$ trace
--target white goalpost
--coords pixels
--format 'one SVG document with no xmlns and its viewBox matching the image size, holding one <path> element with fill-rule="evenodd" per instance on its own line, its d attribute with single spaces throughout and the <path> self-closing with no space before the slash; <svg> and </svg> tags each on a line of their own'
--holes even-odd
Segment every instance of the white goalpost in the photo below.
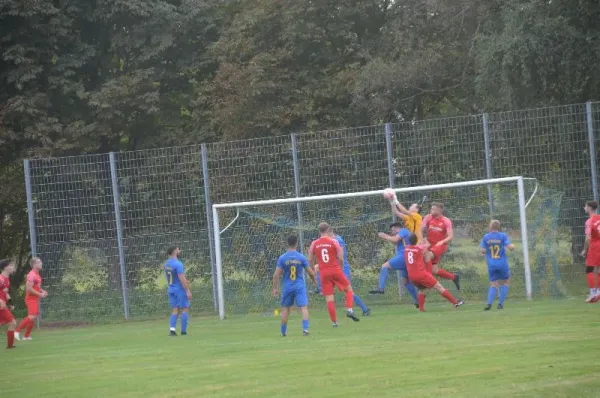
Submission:
<svg viewBox="0 0 600 398">
<path fill-rule="evenodd" d="M 249 302 L 255 297 L 269 294 L 262 291 L 269 288 L 269 281 L 273 274 L 261 275 L 269 270 L 267 264 L 262 268 L 261 262 L 270 264 L 276 259 L 275 250 L 269 248 L 277 246 L 281 253 L 285 250 L 279 235 L 273 239 L 270 235 L 277 233 L 282 235 L 287 231 L 302 231 L 306 234 L 314 229 L 313 223 L 319 221 L 330 221 L 331 217 L 337 217 L 338 224 L 348 224 L 358 240 L 371 235 L 371 229 L 365 232 L 360 229 L 368 223 L 374 224 L 376 228 L 392 220 L 389 204 L 381 198 L 384 189 L 381 190 L 232 203 L 219 203 L 212 206 L 218 306 L 219 319 L 224 319 L 226 315 L 226 297 L 224 264 L 226 260 L 227 275 L 233 275 L 238 271 L 237 262 L 246 257 L 256 258 L 254 275 L 261 281 L 254 284 L 250 282 L 229 287 L 227 293 L 231 296 L 244 294 Z M 532 299 L 532 282 L 529 255 L 529 246 L 526 210 L 538 187 L 527 201 L 525 191 L 525 181 L 530 179 L 519 176 L 509 177 L 401 188 L 394 188 L 400 201 L 407 203 L 403 198 L 415 193 L 431 192 L 428 196 L 435 200 L 453 204 L 456 209 L 469 206 L 470 198 L 477 196 L 478 203 L 488 199 L 488 186 L 497 186 L 498 201 L 505 201 L 505 215 L 512 210 L 511 219 L 520 238 L 523 254 L 522 258 L 525 298 Z M 481 224 L 489 220 L 491 215 L 482 209 L 487 208 L 487 202 L 485 206 L 476 207 L 472 206 L 469 214 Z M 294 212 L 302 206 L 308 214 L 291 220 L 277 214 L 292 208 L 288 205 L 293 205 Z M 221 217 L 220 212 L 231 214 L 228 219 L 222 222 L 228 226 L 221 230 L 220 221 Z M 231 226 L 240 222 L 238 235 L 223 237 L 220 234 L 228 234 L 237 227 Z M 234 276 L 246 281 L 253 278 L 246 275 Z M 372 209 L 372 203 L 378 204 L 382 203 L 381 208 Z M 254 228 L 260 220 L 261 229 Z M 225 257 L 223 251 L 224 243 L 227 247 Z M 274 303 L 266 301 L 265 307 Z M 483 194 L 479 187 L 486 188 Z M 454 220 L 454 214 L 449 214 L 450 218 Z M 253 303 L 247 303 L 251 308 Z M 377 240 L 375 235 L 373 242 Z"/>
</svg>

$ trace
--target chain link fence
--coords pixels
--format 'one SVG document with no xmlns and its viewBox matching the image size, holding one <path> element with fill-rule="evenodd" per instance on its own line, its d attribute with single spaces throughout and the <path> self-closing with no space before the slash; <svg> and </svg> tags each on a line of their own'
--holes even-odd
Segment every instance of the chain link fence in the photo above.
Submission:
<svg viewBox="0 0 600 398">
<path fill-rule="evenodd" d="M 165 294 L 166 282 L 160 270 L 169 244 L 180 245 L 188 276 L 192 282 L 194 312 L 214 313 L 216 306 L 211 204 L 376 190 L 387 186 L 406 187 L 520 175 L 535 179 L 535 190 L 540 200 L 531 211 L 530 233 L 540 237 L 533 249 L 534 296 L 563 296 L 584 293 L 582 261 L 576 257 L 582 246 L 585 217 L 582 209 L 584 201 L 598 197 L 597 160 L 600 156 L 600 102 L 574 105 L 408 122 L 194 146 L 50 159 L 25 160 L 25 170 L 32 252 L 44 260 L 43 278 L 50 294 L 43 302 L 43 321 L 92 321 L 97 319 L 149 317 L 167 312 Z M 277 255 L 273 248 L 284 246 L 268 237 L 275 230 L 299 232 L 304 248 L 314 236 L 312 223 L 323 217 L 353 221 L 341 223 L 352 257 L 355 252 L 357 281 L 362 293 L 373 284 L 380 264 L 368 257 L 379 258 L 381 250 L 369 241 L 369 236 L 388 221 L 374 216 L 363 222 L 371 227 L 359 229 L 360 217 L 372 211 L 370 202 L 344 204 L 344 209 L 322 208 L 317 203 L 287 206 L 279 216 L 271 212 L 244 214 L 249 221 L 235 224 L 230 235 L 222 240 L 223 252 L 229 251 L 231 272 L 223 272 L 230 283 L 270 273 Z M 469 192 L 486 208 L 484 217 L 478 207 L 468 215 L 468 231 L 486 228 L 478 224 L 517 201 L 506 200 L 490 186 L 486 192 Z M 253 298 L 265 293 L 248 291 L 238 312 L 261 311 L 276 303 L 252 304 Z M 220 214 L 222 228 L 237 216 L 233 209 Z M 458 194 L 449 192 L 443 200 L 454 201 L 455 208 L 462 206 Z M 420 201 L 423 192 L 401 198 L 406 201 Z M 451 205 L 450 216 L 462 217 Z M 230 291 L 243 290 L 240 282 Z"/>
</svg>

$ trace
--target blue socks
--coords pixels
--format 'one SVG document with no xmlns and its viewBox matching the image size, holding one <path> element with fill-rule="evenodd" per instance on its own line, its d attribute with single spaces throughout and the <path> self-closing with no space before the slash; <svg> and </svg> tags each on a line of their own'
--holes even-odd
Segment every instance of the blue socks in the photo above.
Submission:
<svg viewBox="0 0 600 398">
<path fill-rule="evenodd" d="M 189 315 L 187 312 L 183 312 L 181 315 L 181 332 L 183 333 L 187 333 L 187 329 L 189 317 Z"/>
<path fill-rule="evenodd" d="M 316 282 L 317 288 L 320 293 L 321 290 L 321 284 L 320 275 L 318 271 L 316 274 Z"/>
<path fill-rule="evenodd" d="M 418 293 L 416 288 L 413 284 L 409 282 L 405 286 L 407 290 L 413 299 L 413 301 L 416 305 L 418 302 L 417 297 L 417 293 Z"/>
<path fill-rule="evenodd" d="M 169 323 L 170 329 L 175 329 L 176 327 L 178 315 L 176 314 L 171 314 L 170 318 L 170 322 Z"/>
<path fill-rule="evenodd" d="M 505 285 L 504 285 L 500 287 L 500 291 L 499 304 L 503 304 L 507 296 L 509 290 L 509 286 Z"/>
<path fill-rule="evenodd" d="M 385 287 L 389 272 L 389 269 L 385 267 L 382 267 L 380 271 L 378 289 L 382 291 L 385 290 Z"/>
<path fill-rule="evenodd" d="M 488 291 L 488 295 L 487 304 L 490 305 L 493 303 L 497 295 L 497 291 L 498 289 L 496 287 L 490 286 Z M 503 301 L 501 297 L 501 299 L 501 304 Z"/>
<path fill-rule="evenodd" d="M 359 296 L 355 293 L 354 292 L 353 298 L 355 303 L 361 308 L 363 312 L 366 312 L 368 309 L 364 303 Z"/>
<path fill-rule="evenodd" d="M 303 331 L 308 331 L 309 325 L 309 320 L 302 320 L 302 327 Z"/>
<path fill-rule="evenodd" d="M 283 336 L 287 334 L 287 324 L 281 324 L 281 335 Z"/>
</svg>

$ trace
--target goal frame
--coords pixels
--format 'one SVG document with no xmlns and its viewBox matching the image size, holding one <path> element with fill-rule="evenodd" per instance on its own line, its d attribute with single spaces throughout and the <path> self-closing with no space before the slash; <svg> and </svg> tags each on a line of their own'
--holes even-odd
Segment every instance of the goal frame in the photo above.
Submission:
<svg viewBox="0 0 600 398">
<path fill-rule="evenodd" d="M 215 262 L 217 285 L 218 311 L 220 320 L 225 319 L 225 311 L 220 232 L 219 209 L 264 206 L 281 204 L 300 203 L 327 200 L 361 197 L 379 196 L 383 195 L 383 190 L 375 190 L 334 194 L 266 200 L 239 202 L 235 203 L 221 203 L 212 205 L 214 248 Z M 401 193 L 478 186 L 485 186 L 504 183 L 516 183 L 518 192 L 518 202 L 521 232 L 521 240 L 523 248 L 523 254 L 526 295 L 527 300 L 532 300 L 532 287 L 526 214 L 526 204 L 524 186 L 525 177 L 521 176 L 487 179 L 469 181 L 400 188 L 393 188 L 394 192 Z"/>
</svg>

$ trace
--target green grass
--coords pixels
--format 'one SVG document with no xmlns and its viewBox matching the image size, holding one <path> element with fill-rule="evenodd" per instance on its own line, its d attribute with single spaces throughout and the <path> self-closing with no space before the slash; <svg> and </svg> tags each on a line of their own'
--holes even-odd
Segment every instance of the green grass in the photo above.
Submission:
<svg viewBox="0 0 600 398">
<path fill-rule="evenodd" d="M 193 318 L 188 336 L 166 337 L 166 322 L 138 322 L 82 328 L 35 331 L 33 342 L 20 342 L 16 350 L 2 351 L 0 355 L 0 371 L 5 377 L 2 396 L 37 397 L 296 397 L 363 397 L 367 396 L 388 397 L 596 397 L 600 395 L 600 369 L 597 358 L 599 333 L 598 306 L 584 304 L 582 299 L 571 300 L 532 302 L 508 301 L 505 311 L 483 312 L 481 304 L 468 304 L 457 311 L 448 305 L 434 304 L 423 314 L 406 305 L 376 308 L 373 315 L 356 324 L 342 318 L 339 329 L 332 329 L 323 309 L 312 312 L 311 337 L 302 337 L 299 328 L 299 316 L 293 313 L 287 338 L 279 337 L 278 319 L 271 317 L 249 316 L 222 321 L 211 318 Z"/>
</svg>

